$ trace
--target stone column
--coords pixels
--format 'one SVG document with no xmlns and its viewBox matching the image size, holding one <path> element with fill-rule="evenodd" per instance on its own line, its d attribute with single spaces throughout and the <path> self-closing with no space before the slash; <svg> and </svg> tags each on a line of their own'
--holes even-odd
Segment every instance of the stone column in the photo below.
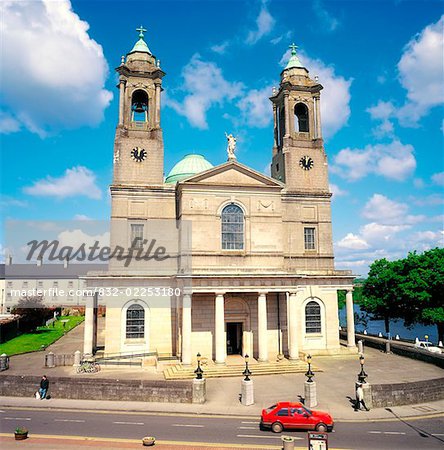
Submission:
<svg viewBox="0 0 444 450">
<path fill-rule="evenodd" d="M 320 97 L 315 97 L 315 101 L 316 121 L 316 138 L 320 139 L 321 138 L 322 138 L 321 126 L 321 122 L 320 103 Z"/>
<path fill-rule="evenodd" d="M 258 351 L 258 361 L 263 362 L 268 361 L 268 346 L 267 313 L 266 292 L 261 292 L 258 296 Z"/>
<path fill-rule="evenodd" d="M 98 293 L 94 293 L 93 308 L 93 351 L 94 353 L 97 348 L 98 326 Z"/>
<path fill-rule="evenodd" d="M 84 328 L 84 347 L 83 352 L 86 356 L 86 354 L 93 355 L 94 327 L 94 297 L 89 295 L 86 299 L 85 315 Z"/>
<path fill-rule="evenodd" d="M 161 87 L 160 83 L 156 83 L 155 86 L 155 93 L 156 97 L 155 108 L 155 122 L 156 126 L 160 126 L 160 118 L 161 98 Z"/>
<path fill-rule="evenodd" d="M 226 345 L 225 332 L 224 307 L 224 293 L 217 293 L 215 299 L 215 364 L 225 364 Z"/>
<path fill-rule="evenodd" d="M 289 292 L 289 299 L 288 303 L 289 311 L 288 318 L 289 316 L 289 324 L 288 328 L 289 338 L 289 360 L 295 360 L 299 359 L 298 343 L 297 310 L 297 292 Z"/>
<path fill-rule="evenodd" d="M 285 131 L 284 135 L 285 137 L 289 137 L 290 135 L 290 120 L 289 101 L 289 95 L 288 93 L 284 93 L 284 98 L 285 118 Z"/>
<path fill-rule="evenodd" d="M 192 330 L 191 313 L 191 294 L 183 294 L 182 311 L 182 364 L 187 365 L 191 365 L 191 334 Z"/>
<path fill-rule="evenodd" d="M 275 103 L 273 103 L 273 115 L 274 125 L 273 129 L 274 139 L 274 143 L 273 147 L 277 147 L 278 146 L 277 133 L 278 133 L 277 126 L 277 107 Z"/>
<path fill-rule="evenodd" d="M 355 347 L 355 329 L 354 320 L 353 299 L 353 295 L 352 297 L 353 289 L 348 289 L 346 293 L 346 313 L 347 319 L 346 317 L 347 323 L 347 347 Z"/>
<path fill-rule="evenodd" d="M 119 83 L 119 123 L 118 121 L 119 126 L 122 126 L 124 121 L 124 101 L 125 95 L 124 97 L 125 91 L 125 82 L 122 78 Z"/>
</svg>

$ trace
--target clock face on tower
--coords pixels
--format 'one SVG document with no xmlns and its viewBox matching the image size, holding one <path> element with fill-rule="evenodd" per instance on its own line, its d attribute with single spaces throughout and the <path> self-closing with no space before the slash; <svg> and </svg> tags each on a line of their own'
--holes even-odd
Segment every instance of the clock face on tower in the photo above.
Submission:
<svg viewBox="0 0 444 450">
<path fill-rule="evenodd" d="M 142 162 L 146 158 L 147 154 L 146 150 L 140 147 L 136 147 L 131 150 L 131 156 L 134 161 L 138 162 Z"/>
<path fill-rule="evenodd" d="M 314 162 L 311 157 L 307 156 L 303 156 L 300 160 L 299 163 L 300 167 L 305 170 L 309 170 L 313 167 L 314 163 Z"/>
</svg>

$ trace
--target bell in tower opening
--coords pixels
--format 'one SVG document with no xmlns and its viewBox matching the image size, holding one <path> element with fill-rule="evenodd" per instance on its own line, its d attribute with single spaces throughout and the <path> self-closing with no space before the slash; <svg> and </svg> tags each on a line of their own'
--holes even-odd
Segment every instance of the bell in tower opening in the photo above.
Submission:
<svg viewBox="0 0 444 450">
<path fill-rule="evenodd" d="M 146 92 L 142 90 L 137 90 L 132 94 L 131 111 L 131 122 L 148 122 L 148 96 Z"/>
</svg>

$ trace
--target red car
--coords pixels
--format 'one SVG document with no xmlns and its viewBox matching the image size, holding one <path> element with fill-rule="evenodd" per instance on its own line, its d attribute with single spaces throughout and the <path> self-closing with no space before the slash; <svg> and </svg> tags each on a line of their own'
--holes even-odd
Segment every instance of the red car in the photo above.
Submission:
<svg viewBox="0 0 444 450">
<path fill-rule="evenodd" d="M 316 430 L 322 432 L 333 430 L 334 422 L 330 414 L 320 411 L 311 410 L 299 402 L 278 402 L 278 403 L 262 410 L 260 428 L 269 428 L 276 433 L 280 433 L 284 428 L 289 429 L 293 429 Z"/>
</svg>

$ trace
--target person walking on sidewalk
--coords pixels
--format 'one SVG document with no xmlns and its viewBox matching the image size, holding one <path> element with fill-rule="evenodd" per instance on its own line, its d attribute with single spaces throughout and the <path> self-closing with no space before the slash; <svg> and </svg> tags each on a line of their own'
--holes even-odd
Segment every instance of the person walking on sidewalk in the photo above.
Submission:
<svg viewBox="0 0 444 450">
<path fill-rule="evenodd" d="M 47 398 L 47 394 L 49 387 L 49 381 L 46 376 L 44 374 L 40 382 L 40 390 L 39 388 L 40 398 L 41 400 L 45 398 Z"/>
<path fill-rule="evenodd" d="M 354 410 L 356 412 L 360 410 L 361 410 L 361 404 L 367 412 L 369 409 L 366 405 L 364 401 L 364 392 L 362 387 L 362 383 L 357 383 L 356 388 L 356 398 Z"/>
</svg>

